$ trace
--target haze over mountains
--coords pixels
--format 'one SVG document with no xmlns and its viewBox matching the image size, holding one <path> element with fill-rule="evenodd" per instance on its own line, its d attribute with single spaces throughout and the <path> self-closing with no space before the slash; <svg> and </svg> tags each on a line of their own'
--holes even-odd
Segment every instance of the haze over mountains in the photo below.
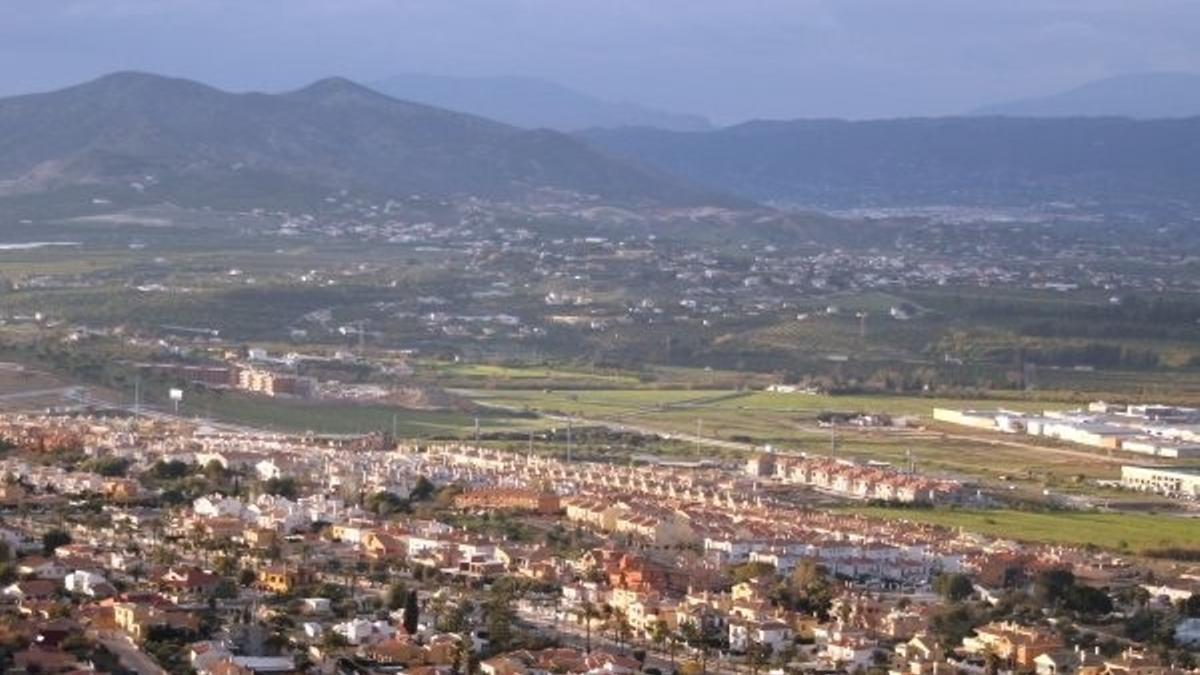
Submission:
<svg viewBox="0 0 1200 675">
<path fill-rule="evenodd" d="M 680 182 L 599 153 L 580 140 L 551 130 L 525 130 L 482 118 L 394 99 L 343 79 L 327 79 L 288 94 L 231 94 L 191 81 L 138 73 L 119 73 L 64 90 L 0 100 L 0 194 L 45 191 L 76 185 L 133 185 L 176 200 L 252 200 L 256 197 L 303 198 L 342 188 L 372 191 L 383 196 L 466 195 L 503 199 L 518 198 L 546 188 L 576 192 L 619 203 L 695 204 L 715 199 Z"/>
<path fill-rule="evenodd" d="M 976 110 L 971 114 L 1028 117 L 1118 116 L 1142 119 L 1178 118 L 1200 115 L 1200 75 L 1187 73 L 1153 72 L 1120 75 L 1089 82 L 1059 93 L 984 106 Z"/>
<path fill-rule="evenodd" d="M 372 88 L 394 97 L 486 117 L 515 126 L 527 128 L 548 128 L 563 131 L 574 131 L 599 127 L 643 126 L 682 131 L 699 131 L 712 129 L 711 123 L 702 116 L 664 112 L 633 103 L 619 103 L 602 100 L 556 83 L 536 78 L 514 77 L 453 77 L 418 74 L 404 74 L 371 83 Z"/>
<path fill-rule="evenodd" d="M 205 206 L 302 205 L 344 188 L 387 198 L 420 195 L 517 201 L 552 191 L 603 204 L 627 206 L 748 206 L 754 201 L 786 206 L 829 208 L 929 205 L 1027 205 L 1053 201 L 1104 204 L 1200 203 L 1200 117 L 1179 119 L 962 117 L 864 121 L 808 120 L 748 123 L 709 131 L 678 131 L 640 127 L 591 129 L 572 134 L 543 129 L 530 130 L 468 114 L 398 99 L 335 77 L 286 94 L 231 94 L 196 82 L 138 73 L 120 73 L 56 92 L 0 99 L 0 197 L 109 186 L 164 201 Z"/>
<path fill-rule="evenodd" d="M 805 120 L 785 122 L 754 122 L 705 133 L 685 133 L 645 129 L 593 130 L 583 136 L 608 152 L 656 167 L 709 188 L 777 204 L 828 207 L 931 205 L 1027 205 L 1048 201 L 1090 201 L 1113 204 L 1167 200 L 1200 201 L 1200 117 L 1175 120 L 1135 120 L 1120 118 L 1041 119 L 994 117 L 969 117 L 865 121 Z"/>
</svg>

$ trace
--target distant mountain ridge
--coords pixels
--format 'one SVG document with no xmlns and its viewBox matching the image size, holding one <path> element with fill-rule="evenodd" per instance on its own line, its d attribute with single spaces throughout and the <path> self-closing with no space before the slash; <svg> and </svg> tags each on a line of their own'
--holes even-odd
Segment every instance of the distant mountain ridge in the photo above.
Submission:
<svg viewBox="0 0 1200 675">
<path fill-rule="evenodd" d="M 1120 75 L 1093 81 L 1065 91 L 1045 96 L 1028 98 L 985 106 L 973 111 L 973 115 L 998 115 L 1022 117 L 1085 117 L 1112 116 L 1146 119 L 1181 118 L 1200 115 L 1200 74 L 1161 72 Z"/>
<path fill-rule="evenodd" d="M 329 78 L 288 94 L 232 94 L 192 81 L 139 73 L 118 73 L 59 91 L 0 99 L 0 194 L 46 191 L 77 185 L 137 185 L 162 192 L 165 198 L 209 197 L 247 199 L 266 194 L 308 196 L 337 189 L 353 189 L 398 196 L 415 194 L 515 199 L 543 189 L 575 192 L 618 203 L 683 204 L 711 203 L 715 198 L 680 181 L 598 152 L 578 139 L 553 131 L 520 129 L 491 120 L 396 99 L 341 78 Z"/>
<path fill-rule="evenodd" d="M 562 131 L 576 131 L 591 128 L 641 126 L 680 131 L 699 131 L 712 129 L 711 123 L 702 116 L 661 111 L 636 104 L 606 101 L 547 80 L 519 77 L 454 77 L 414 74 L 402 74 L 371 83 L 372 88 L 394 97 L 481 116 L 524 128 L 547 128 Z"/>
<path fill-rule="evenodd" d="M 993 117 L 964 117 L 865 121 L 809 120 L 747 123 L 707 133 L 684 133 L 642 129 L 594 130 L 580 135 L 605 151 L 659 168 L 696 184 L 769 203 L 818 207 L 942 205 L 1027 205 L 1048 201 L 1120 203 L 1178 200 L 1200 205 L 1200 118 L 1143 121 L 1109 117 L 1099 118 L 1043 119 Z"/>
</svg>

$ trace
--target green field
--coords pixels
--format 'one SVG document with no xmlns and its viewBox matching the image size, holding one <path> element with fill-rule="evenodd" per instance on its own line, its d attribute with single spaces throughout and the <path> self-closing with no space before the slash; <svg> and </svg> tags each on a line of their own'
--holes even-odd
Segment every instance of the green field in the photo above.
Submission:
<svg viewBox="0 0 1200 675">
<path fill-rule="evenodd" d="M 377 405 L 335 404 L 234 395 L 201 395 L 187 398 L 181 413 L 260 428 L 288 432 L 308 432 L 332 434 L 350 434 L 389 431 L 394 427 L 398 436 L 404 438 L 452 437 L 468 438 L 473 435 L 476 416 L 482 433 L 540 429 L 546 425 L 540 420 L 493 412 L 476 413 L 434 410 L 413 410 Z"/>
<path fill-rule="evenodd" d="M 482 403 L 536 409 L 551 409 L 582 416 L 606 415 L 635 416 L 651 412 L 688 411 L 700 410 L 718 415 L 727 414 L 735 417 L 754 413 L 812 415 L 825 411 L 880 413 L 895 415 L 929 416 L 933 407 L 979 408 L 1001 407 L 1021 411 L 1036 411 L 1065 407 L 1061 402 L 1053 400 L 1013 399 L 979 399 L 971 400 L 913 396 L 840 396 L 766 392 L 744 392 L 716 389 L 673 390 L 616 389 L 579 391 L 540 391 L 496 389 L 472 392 L 472 396 Z"/>
<path fill-rule="evenodd" d="M 908 521 L 961 529 L 990 536 L 1027 542 L 1064 544 L 1082 546 L 1091 545 L 1118 551 L 1143 552 L 1152 549 L 1175 547 L 1200 550 L 1200 520 L 1165 515 L 1076 512 L 1029 512 L 1006 510 L 973 511 L 944 509 L 862 508 L 854 511 L 873 517 Z"/>
<path fill-rule="evenodd" d="M 721 442 L 720 447 L 704 446 L 704 453 L 733 457 L 743 454 L 728 442 L 741 442 L 744 449 L 769 444 L 785 452 L 811 452 L 903 466 L 911 459 L 919 471 L 978 482 L 1015 497 L 1043 500 L 1042 490 L 1049 489 L 1058 494 L 1090 495 L 1115 501 L 1155 502 L 1156 498 L 1099 488 L 1092 480 L 1118 478 L 1120 462 L 1087 448 L 934 424 L 930 418 L 933 407 L 1006 408 L 1030 412 L 1069 407 L 1060 401 L 978 399 L 966 400 L 911 396 L 833 396 L 723 390 L 589 390 L 549 391 L 512 389 L 465 392 L 475 401 L 504 410 L 529 411 L 574 419 L 581 425 L 590 423 L 666 435 L 691 443 L 698 430 L 702 438 Z M 875 413 L 913 417 L 916 428 L 859 428 L 843 426 L 834 431 L 819 425 L 818 416 L 827 411 Z"/>
</svg>

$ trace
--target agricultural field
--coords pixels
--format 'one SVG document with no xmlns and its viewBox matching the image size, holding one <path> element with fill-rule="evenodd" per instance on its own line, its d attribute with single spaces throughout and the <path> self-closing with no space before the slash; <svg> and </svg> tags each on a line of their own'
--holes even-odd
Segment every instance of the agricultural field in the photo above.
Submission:
<svg viewBox="0 0 1200 675">
<path fill-rule="evenodd" d="M 477 413 L 437 410 L 412 410 L 380 405 L 336 404 L 230 394 L 202 394 L 187 396 L 180 414 L 206 418 L 263 429 L 287 432 L 311 432 L 323 434 L 351 434 L 395 431 L 398 437 L 419 439 L 432 438 L 472 438 L 477 418 L 481 433 L 500 433 L 539 430 L 546 426 L 544 422 L 535 418 L 510 415 L 500 412 L 483 412 Z"/>
<path fill-rule="evenodd" d="M 1119 479 L 1120 464 L 1131 460 L 1078 446 L 989 433 L 933 423 L 930 417 L 932 407 L 1002 407 L 1030 412 L 1069 407 L 1064 401 L 975 399 L 967 400 L 894 396 L 836 396 L 726 390 L 580 390 L 562 391 L 492 390 L 462 392 L 476 402 L 502 410 L 542 413 L 558 420 L 571 419 L 578 424 L 605 425 L 612 429 L 660 434 L 692 444 L 693 452 L 736 458 L 769 444 L 783 452 L 809 452 L 905 466 L 911 461 L 920 471 L 972 481 L 1020 498 L 1044 500 L 1046 489 L 1066 499 L 1077 496 L 1101 498 L 1113 504 L 1159 500 L 1097 486 L 1093 481 Z M 818 417 L 829 412 L 882 414 L 911 418 L 907 428 L 838 426 L 835 430 L 821 424 Z"/>
<path fill-rule="evenodd" d="M 871 517 L 908 521 L 960 529 L 990 536 L 1027 542 L 1095 546 L 1116 551 L 1147 553 L 1157 549 L 1176 548 L 1200 550 L 1200 519 L 1147 514 L 1078 512 L 1031 512 L 1008 510 L 969 511 L 965 510 L 892 508 L 873 507 L 854 510 Z"/>
</svg>

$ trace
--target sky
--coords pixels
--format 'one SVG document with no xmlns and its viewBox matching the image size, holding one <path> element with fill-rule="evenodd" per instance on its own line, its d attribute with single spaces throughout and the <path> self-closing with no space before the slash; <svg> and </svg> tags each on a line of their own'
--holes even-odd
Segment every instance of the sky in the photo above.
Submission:
<svg viewBox="0 0 1200 675">
<path fill-rule="evenodd" d="M 989 103 L 1051 93 L 1109 75 L 1147 71 L 1200 72 L 1200 0 L 0 0 L 0 95 L 50 90 L 118 70 L 140 70 L 197 79 L 226 89 L 280 91 L 336 74 L 367 83 L 400 73 L 470 76 L 504 75 L 546 78 L 603 98 L 704 115 L 722 124 L 757 118 L 841 117 L 862 118 L 957 114 Z"/>
</svg>

